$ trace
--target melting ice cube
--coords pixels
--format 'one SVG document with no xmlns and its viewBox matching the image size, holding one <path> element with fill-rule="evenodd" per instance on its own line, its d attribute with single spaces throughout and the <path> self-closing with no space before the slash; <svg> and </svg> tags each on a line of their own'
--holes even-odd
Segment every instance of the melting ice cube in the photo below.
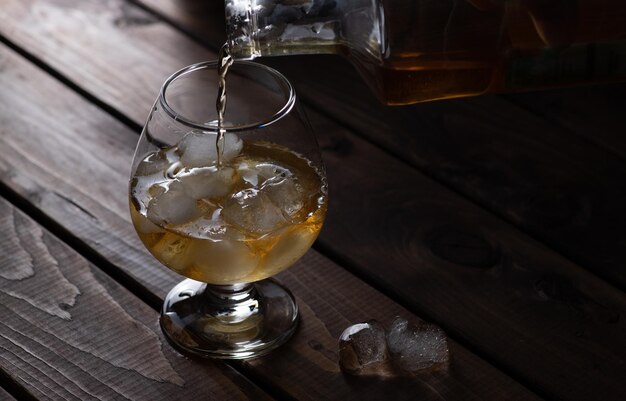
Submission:
<svg viewBox="0 0 626 401">
<path fill-rule="evenodd" d="M 345 372 L 353 374 L 365 374 L 372 373 L 376 374 L 388 372 L 387 359 L 387 351 L 385 331 L 382 325 L 378 322 L 374 320 L 349 326 L 341 335 L 339 341 L 339 361 L 341 369 Z"/>
<path fill-rule="evenodd" d="M 388 348 L 393 364 L 402 370 L 413 373 L 423 369 L 438 369 L 446 366 L 449 360 L 449 354 L 446 335 L 438 326 L 423 322 L 419 324 L 411 324 L 407 320 L 397 317 L 391 325 L 387 335 L 387 340 Z"/>
<path fill-rule="evenodd" d="M 200 167 L 214 165 L 217 161 L 217 149 L 216 144 L 217 134 L 212 133 L 194 132 L 190 132 L 184 136 L 178 145 L 181 155 L 180 161 L 187 167 Z M 224 136 L 223 162 L 228 162 L 237 156 L 241 151 L 243 147 L 243 143 L 239 137 L 232 133 L 226 133 Z"/>
<path fill-rule="evenodd" d="M 150 154 L 143 159 L 139 164 L 135 172 L 135 176 L 145 176 L 163 172 L 168 168 L 170 163 L 164 153 L 160 151 L 157 151 Z"/>
<path fill-rule="evenodd" d="M 275 234 L 279 239 L 277 243 L 272 247 L 265 257 L 264 263 L 265 268 L 278 272 L 285 268 L 294 264 L 311 246 L 317 236 L 317 231 L 307 227 L 302 227 L 300 224 L 292 227 L 287 227 Z"/>
<path fill-rule="evenodd" d="M 268 196 L 258 189 L 250 188 L 239 191 L 235 194 L 227 201 L 223 211 L 223 217 L 225 221 L 246 231 L 259 234 L 267 233 L 285 226 L 287 222 L 280 208 L 275 205 Z"/>
<path fill-rule="evenodd" d="M 285 217 L 293 217 L 304 205 L 304 195 L 302 190 L 296 181 L 294 176 L 289 176 L 271 182 L 267 182 L 263 189 L 263 191 L 272 202 L 282 210 Z"/>
<path fill-rule="evenodd" d="M 192 264 L 192 270 L 203 272 L 210 272 L 211 278 L 215 281 L 219 280 L 223 283 L 244 282 L 249 281 L 249 275 L 254 271 L 258 264 L 258 257 L 247 246 L 244 241 L 239 241 L 235 235 L 229 235 L 227 232 L 223 240 L 217 241 L 206 240 L 194 241 L 189 248 L 187 255 L 188 259 Z M 201 279 L 204 277 L 200 276 L 196 279 Z"/>
<path fill-rule="evenodd" d="M 189 196 L 185 191 L 183 185 L 179 182 L 175 181 L 171 183 L 166 191 L 158 194 L 149 202 L 147 209 L 147 218 L 157 225 L 167 224 L 178 225 L 186 223 L 199 217 L 203 212 L 196 206 L 196 200 Z"/>
<path fill-rule="evenodd" d="M 293 217 L 304 205 L 305 194 L 303 190 L 299 184 L 295 175 L 288 169 L 277 164 L 269 162 L 262 162 L 250 160 L 240 163 L 237 167 L 237 172 L 247 184 L 255 188 L 267 196 L 271 202 L 281 210 L 286 218 Z"/>
<path fill-rule="evenodd" d="M 294 174 L 286 168 L 275 163 L 251 158 L 253 159 L 245 159 L 238 162 L 236 168 L 237 168 L 237 172 L 247 184 L 253 187 L 258 188 L 264 185 L 269 180 L 274 180 L 281 179 L 285 177 L 290 177 Z"/>
<path fill-rule="evenodd" d="M 158 255 L 159 259 L 170 268 L 180 273 L 184 273 L 187 267 L 187 260 L 184 256 L 188 248 L 192 242 L 189 238 L 182 237 L 172 233 L 166 232 L 155 245 L 154 243 L 152 250 L 154 255 Z"/>
<path fill-rule="evenodd" d="M 150 220 L 141 216 L 142 217 L 135 220 L 137 231 L 143 234 L 149 234 L 160 233 L 164 232 L 164 230 L 150 221 Z"/>
<path fill-rule="evenodd" d="M 186 193 L 194 199 L 211 198 L 217 198 L 222 197 L 230 193 L 236 182 L 236 174 L 234 169 L 230 167 L 223 167 L 219 168 L 214 167 L 203 169 L 196 169 L 192 172 L 179 174 L 177 178 L 182 185 Z"/>
</svg>

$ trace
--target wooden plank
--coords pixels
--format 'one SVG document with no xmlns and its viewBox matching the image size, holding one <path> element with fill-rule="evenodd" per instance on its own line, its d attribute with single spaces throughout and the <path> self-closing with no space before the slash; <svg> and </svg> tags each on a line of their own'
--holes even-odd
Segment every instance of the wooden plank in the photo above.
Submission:
<svg viewBox="0 0 626 401">
<path fill-rule="evenodd" d="M 324 244 L 359 270 L 416 309 L 422 311 L 523 379 L 551 396 L 582 400 L 592 394 L 601 394 L 609 399 L 624 390 L 615 378 L 622 363 L 623 325 L 613 318 L 625 309 L 622 294 L 496 219 L 385 155 L 318 115 L 313 115 L 325 150 L 331 184 L 342 190 L 331 192 L 333 201 L 332 212 L 322 238 Z M 150 64 L 150 54 L 141 53 L 142 37 L 135 32 L 128 35 L 124 43 L 137 49 L 137 59 Z M 49 62 L 73 76 L 73 67 L 51 54 Z M 569 303 L 582 299 L 586 314 L 568 313 Z M 114 107 L 139 115 L 140 105 L 127 102 Z M 133 79 L 118 83 L 118 91 L 132 91 L 137 84 Z M 96 94 L 100 93 L 92 80 L 78 80 L 79 84 Z M 593 334 L 591 339 L 575 336 L 575 326 Z M 534 357 L 537 348 L 546 355 L 540 365 Z M 477 266 L 478 269 L 458 269 L 459 265 Z M 361 196 L 368 187 L 375 195 Z M 368 172 L 384 170 L 377 178 Z M 104 10 L 91 17 L 107 16 Z M 603 367 L 595 372 L 589 368 L 595 365 Z M 35 46 L 38 41 L 28 40 L 29 46 Z M 472 302 L 472 308 L 467 308 L 468 299 Z M 94 244 L 100 252 L 103 245 Z M 596 315 L 609 317 L 597 320 Z M 10 184 L 20 192 L 19 185 Z"/>
<path fill-rule="evenodd" d="M 0 198 L 0 284 L 0 312 L 3 317 L 0 323 L 0 369 L 38 399 L 102 399 L 163 400 L 175 398 L 224 400 L 269 399 L 262 391 L 247 383 L 226 365 L 214 363 L 199 364 L 179 357 L 164 342 L 158 326 L 156 312 L 143 303 L 7 202 Z"/>
<path fill-rule="evenodd" d="M 397 315 L 416 321 L 420 320 L 409 311 L 401 307 L 316 252 L 311 251 L 293 268 L 282 273 L 278 277 L 295 293 L 302 315 L 301 324 L 295 337 L 279 352 L 248 362 L 258 376 L 275 383 L 297 399 L 308 400 L 381 400 L 385 399 L 402 400 L 427 400 L 536 399 L 536 397 L 480 360 L 453 341 L 450 345 L 452 364 L 450 371 L 421 375 L 417 377 L 398 377 L 387 379 L 372 377 L 357 378 L 343 375 L 338 370 L 338 349 L 337 340 L 344 329 L 354 323 L 375 319 L 387 327 Z M 311 382 L 317 385 L 302 385 Z M 503 387 L 508 382 L 511 388 Z"/>
<path fill-rule="evenodd" d="M 285 73 L 297 84 L 301 97 L 343 123 L 357 128 L 369 138 L 423 167 L 431 174 L 482 202 L 496 194 L 488 205 L 518 223 L 526 223 L 534 233 L 548 231 L 543 237 L 573 245 L 560 249 L 591 266 L 601 265 L 597 270 L 619 283 L 624 283 L 624 238 L 621 228 L 624 222 L 624 166 L 607 152 L 588 149 L 586 141 L 571 141 L 571 135 L 492 96 L 404 108 L 382 109 L 361 82 L 350 78 L 355 73 L 347 63 L 332 56 L 265 60 L 269 64 Z M 428 227 L 415 233 L 407 222 L 414 221 L 427 227 L 438 218 L 407 211 L 432 209 L 406 200 L 421 197 L 420 190 L 398 192 L 397 188 L 412 186 L 399 169 L 374 181 L 358 173 L 363 170 L 376 171 L 389 169 L 387 160 L 374 157 L 367 167 L 346 155 L 353 152 L 350 138 L 334 138 L 334 144 L 326 146 L 337 151 L 337 165 L 344 171 L 336 176 L 345 180 L 334 185 L 345 194 L 359 194 L 352 197 L 341 197 L 345 207 L 338 206 L 335 190 L 328 224 L 321 240 L 336 253 L 360 267 L 367 266 L 372 280 L 385 283 L 389 293 L 397 292 L 401 281 L 386 277 L 389 254 L 397 253 L 394 267 L 405 266 L 405 277 L 417 272 L 411 266 L 422 261 L 421 255 L 439 254 L 453 262 L 469 265 L 488 265 L 499 259 L 489 270 L 507 266 L 505 277 L 495 279 L 509 283 L 502 288 L 529 300 L 546 297 L 566 303 L 583 298 L 578 291 L 589 280 L 583 272 L 581 277 L 560 260 L 555 265 L 561 265 L 560 273 L 550 272 L 548 261 L 530 260 L 519 261 L 523 252 L 507 244 L 508 239 L 499 238 L 499 230 L 483 229 L 482 219 L 462 219 L 441 230 L 435 230 L 435 240 L 428 241 Z M 594 107 L 608 110 L 587 122 L 588 134 L 594 135 L 594 123 L 607 123 L 602 137 L 607 147 L 618 145 L 623 137 L 619 122 L 620 88 L 614 88 L 607 97 L 604 90 L 596 95 L 597 103 L 604 106 L 602 99 L 614 107 Z M 172 0 L 141 0 L 146 4 L 167 14 L 183 26 L 189 26 L 194 16 L 173 15 L 163 8 L 172 8 Z M 419 304 L 422 311 L 430 307 L 428 296 L 407 285 L 403 293 L 412 305 Z M 361 207 L 363 187 L 382 193 L 381 199 Z M 590 314 L 605 315 L 608 326 L 621 314 L 615 310 L 608 312 L 596 303 L 596 311 Z M 499 285 L 473 282 L 476 293 L 492 292 Z M 375 210 L 385 218 L 363 220 L 363 209 Z M 545 321 L 569 320 L 554 310 L 544 316 Z M 332 126 L 318 126 L 317 133 L 336 132 Z M 541 258 L 549 253 L 528 248 L 527 252 Z M 370 226 L 387 228 L 382 235 L 371 232 Z M 546 331 L 535 338 L 546 338 L 555 332 L 545 326 Z M 512 266 L 534 266 L 516 272 Z M 529 102 L 544 95 L 528 94 Z M 532 173 L 516 170 L 531 165 Z M 385 221 L 389 216 L 395 216 L 396 225 Z M 398 203 L 389 198 L 400 199 L 402 213 L 397 211 Z M 427 244 L 414 246 L 422 236 Z M 512 300 L 520 309 L 532 310 L 530 305 L 523 307 Z M 385 185 L 394 179 L 405 183 Z M 476 226 L 476 221 L 481 221 L 481 229 L 467 228 Z M 329 225 L 342 222 L 340 230 Z M 617 348 L 624 346 L 617 335 Z M 441 222 L 447 221 L 449 216 L 439 216 Z M 214 45 L 212 38 L 206 36 L 205 41 Z M 468 333 L 460 323 L 457 330 Z M 579 374 L 588 369 L 580 365 Z M 502 343 L 501 355 L 507 351 Z M 528 321 L 537 321 L 531 316 L 527 316 Z M 510 259 L 509 252 L 518 254 Z M 485 310 L 492 309 L 487 301 Z M 589 89 L 577 89 L 584 94 Z M 560 121 L 568 121 L 568 114 Z"/>
<path fill-rule="evenodd" d="M 179 35 L 171 35 L 171 27 L 138 8 L 123 1 L 114 1 L 107 6 L 95 0 L 72 2 L 41 1 L 33 0 L 22 1 L 10 0 L 3 2 L 0 12 L 0 34 L 14 41 L 21 47 L 35 53 L 44 60 L 57 60 L 61 63 L 51 63 L 52 67 L 70 75 L 73 80 L 92 81 L 93 87 L 88 89 L 98 88 L 98 97 L 107 104 L 114 105 L 153 103 L 161 85 L 154 86 L 153 82 L 163 82 L 173 71 L 195 62 L 215 58 L 215 54 L 202 48 Z M 120 110 L 137 121 L 143 122 L 147 116 L 146 110 L 128 110 Z M 149 56 L 141 61 L 137 59 L 137 49 L 123 44 L 129 41 L 142 44 L 141 53 Z M 135 81 L 137 87 L 131 92 L 120 90 L 119 84 L 128 79 Z M 63 68 L 64 63 L 76 64 L 76 69 L 72 71 Z M 49 41 L 44 38 L 55 38 Z M 152 60 L 160 60 L 153 64 Z"/>
<path fill-rule="evenodd" d="M 609 85 L 553 90 L 537 93 L 526 93 L 506 96 L 507 100 L 519 105 L 557 125 L 566 128 L 568 132 L 576 134 L 626 160 L 626 144 L 625 125 L 623 111 L 626 106 L 626 84 L 613 84 Z"/>
<path fill-rule="evenodd" d="M 124 271 L 161 298 L 180 278 L 162 267 L 140 247 L 132 228 L 126 207 L 128 178 L 120 171 L 130 164 L 133 150 L 128 141 L 138 139 L 129 130 L 5 48 L 2 48 L 0 83 L 4 88 L 0 98 L 0 118 L 3 122 L 0 146 L 5 150 L 0 156 L 0 175 L 4 184 L 28 200 L 35 207 L 86 243 L 90 248 L 112 260 L 116 268 Z M 357 385 L 341 374 L 337 362 L 337 338 L 341 330 L 358 319 L 375 318 L 386 321 L 398 314 L 419 320 L 328 260 L 313 252 L 292 270 L 280 276 L 294 291 L 299 300 L 303 324 L 294 339 L 284 348 L 270 356 L 243 365 L 247 372 L 268 382 L 271 387 L 283 391 L 290 397 L 313 400 L 328 398 L 379 399 L 391 393 L 399 399 L 418 396 L 427 399 L 465 400 L 470 399 L 537 399 L 534 395 L 506 376 L 452 341 L 453 369 L 445 375 L 435 374 L 406 379 L 387 381 L 375 380 L 365 386 Z M 333 309 L 328 306 L 329 299 L 333 299 Z"/>
<path fill-rule="evenodd" d="M 587 272 L 470 204 L 462 202 L 417 174 L 407 174 L 406 166 L 377 152 L 372 147 L 334 130 L 334 137 L 322 139 L 329 171 L 342 169 L 342 173 L 330 175 L 332 204 L 321 243 L 367 276 L 370 280 L 432 318 L 497 360 L 500 366 L 507 366 L 542 389 L 542 394 L 569 399 L 587 399 L 599 390 L 608 398 L 618 399 L 623 392 L 620 368 L 625 356 L 624 326 L 618 322 L 626 307 L 624 295 Z M 617 374 L 601 374 L 573 392 L 580 382 L 594 374 L 587 363 L 594 359 L 601 364 L 609 363 Z M 317 133 L 333 129 L 329 125 L 316 125 Z M 539 349 L 542 356 L 539 363 L 536 353 Z"/>
<path fill-rule="evenodd" d="M 360 79 L 353 79 L 357 74 L 347 62 L 335 56 L 322 57 L 276 58 L 264 61 L 287 75 L 297 86 L 302 98 L 378 145 L 387 149 L 468 197 L 487 207 L 572 259 L 624 289 L 626 285 L 626 271 L 623 267 L 626 260 L 626 236 L 622 229 L 626 222 L 626 165 L 622 162 L 626 155 L 626 143 L 622 113 L 624 101 L 623 91 L 618 87 L 596 91 L 594 96 L 589 96 L 591 89 L 570 89 L 557 96 L 539 93 L 511 95 L 506 98 L 530 108 L 542 118 L 513 106 L 502 98 L 494 96 L 431 103 L 399 108 L 382 107 Z M 175 7 L 172 0 L 141 0 L 146 4 L 159 10 L 201 37 L 204 33 L 194 29 L 197 20 L 206 17 L 172 12 Z M 210 16 L 220 25 L 222 17 L 217 11 Z M 543 117 L 556 122 L 567 130 L 546 122 Z M 611 150 L 590 147 L 590 141 Z M 215 46 L 215 41 L 209 37 L 205 40 Z"/>
<path fill-rule="evenodd" d="M 219 49 L 226 40 L 225 10 L 223 1 L 208 1 L 186 0 L 167 1 L 159 0 L 130 0 L 134 3 L 151 9 L 159 14 L 162 18 L 166 19 L 172 24 L 201 40 L 210 40 L 214 49 Z"/>
<path fill-rule="evenodd" d="M 581 138 L 495 96 L 437 102 L 401 108 L 381 108 L 360 82 L 349 85 L 321 84 L 314 78 L 303 76 L 296 66 L 286 60 L 272 60 L 272 65 L 287 73 L 288 77 L 299 84 L 300 91 L 315 107 L 328 113 L 370 140 L 423 170 L 428 174 L 508 220 L 578 263 L 622 288 L 626 288 L 626 271 L 623 267 L 626 258 L 625 235 L 622 228 L 626 222 L 626 179 L 626 165 L 615 154 L 593 146 L 586 138 Z M 325 76 L 342 77 L 347 73 L 329 74 Z M 610 136 L 621 136 L 621 131 L 613 131 Z"/>
</svg>

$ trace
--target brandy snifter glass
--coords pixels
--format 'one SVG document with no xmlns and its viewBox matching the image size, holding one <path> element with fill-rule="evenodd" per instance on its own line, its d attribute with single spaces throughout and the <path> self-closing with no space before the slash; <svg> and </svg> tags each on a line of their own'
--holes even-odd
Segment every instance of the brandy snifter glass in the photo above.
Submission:
<svg viewBox="0 0 626 401">
<path fill-rule="evenodd" d="M 169 341 L 182 350 L 206 357 L 240 359 L 262 355 L 288 340 L 297 326 L 298 308 L 291 293 L 271 277 L 291 266 L 312 246 L 322 226 L 327 207 L 327 183 L 319 149 L 307 119 L 288 80 L 275 70 L 257 63 L 241 61 L 232 65 L 227 80 L 227 104 L 222 123 L 218 125 L 215 98 L 218 88 L 217 62 L 198 63 L 180 70 L 167 79 L 149 116 L 138 143 L 133 163 L 129 189 L 131 218 L 137 233 L 148 250 L 163 265 L 187 278 L 174 287 L 166 297 L 161 313 L 160 324 Z M 220 129 L 223 136 L 217 141 Z"/>
</svg>

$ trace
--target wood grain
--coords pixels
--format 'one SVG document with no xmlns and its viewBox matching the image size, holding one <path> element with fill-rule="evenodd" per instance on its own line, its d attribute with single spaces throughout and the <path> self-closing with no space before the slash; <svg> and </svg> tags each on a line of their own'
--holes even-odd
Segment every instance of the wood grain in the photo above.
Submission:
<svg viewBox="0 0 626 401">
<path fill-rule="evenodd" d="M 0 146 L 7 151 L 0 155 L 0 169 L 4 184 L 24 197 L 36 207 L 84 241 L 89 246 L 115 263 L 115 268 L 125 271 L 161 298 L 180 278 L 161 266 L 139 246 L 126 209 L 127 177 L 112 169 L 130 165 L 133 150 L 126 142 L 138 139 L 131 131 L 7 49 L 2 47 L 0 83 L 5 90 L 0 97 L 0 118 L 3 122 L 0 139 Z M 353 383 L 338 371 L 336 343 L 340 330 L 352 322 L 349 318 L 365 316 L 386 320 L 398 313 L 417 321 L 417 317 L 402 309 L 328 260 L 318 255 L 309 257 L 281 277 L 294 285 L 303 313 L 303 326 L 291 343 L 276 353 L 281 358 L 250 362 L 243 368 L 254 377 L 258 377 L 291 397 L 310 400 L 329 399 L 380 399 L 392 390 L 399 400 L 414 397 L 453 400 L 480 399 L 536 400 L 533 394 L 456 343 L 451 343 L 455 367 L 448 373 L 400 380 L 402 387 L 387 381 L 376 381 L 364 387 Z M 336 270 L 331 276 L 337 283 L 327 289 L 319 288 L 323 271 Z M 364 301 L 354 302 L 346 289 L 355 288 Z M 332 297 L 337 303 L 337 308 L 329 312 L 325 299 Z M 367 300 L 375 300 L 380 306 L 366 309 Z M 48 123 L 40 125 L 31 121 L 43 120 L 43 115 Z"/>
<path fill-rule="evenodd" d="M 514 221 L 567 254 L 622 286 L 625 282 L 624 252 L 626 241 L 623 234 L 626 175 L 623 164 L 610 153 L 589 146 L 588 141 L 599 143 L 619 154 L 624 142 L 623 121 L 619 108 L 623 101 L 623 88 L 580 89 L 507 96 L 538 114 L 551 120 L 547 122 L 494 96 L 437 103 L 404 108 L 382 108 L 359 80 L 351 79 L 355 72 L 347 63 L 332 56 L 277 58 L 264 61 L 288 75 L 308 103 L 344 124 L 355 128 L 369 139 L 427 170 L 431 175 Z M 421 205 L 414 199 L 428 198 L 421 190 L 396 190 L 412 186 L 400 167 L 387 174 L 380 174 L 381 167 L 387 173 L 389 165 L 387 159 L 363 157 L 346 158 L 353 151 L 349 134 L 346 138 L 334 138 L 328 148 L 336 150 L 336 164 L 342 171 L 339 183 L 331 181 L 342 192 L 344 207 L 337 206 L 337 196 L 332 196 L 331 216 L 322 240 L 328 247 L 358 268 L 367 265 L 371 281 L 386 282 L 389 293 L 396 293 L 402 281 L 388 277 L 389 254 L 397 253 L 393 267 L 406 266 L 407 272 L 398 275 L 406 278 L 425 254 L 450 266 L 459 265 L 499 271 L 497 279 L 507 283 L 492 301 L 495 306 L 504 292 L 509 291 L 533 303 L 544 299 L 575 305 L 585 298 L 578 290 L 589 278 L 573 273 L 569 263 L 545 270 L 547 263 L 522 255 L 495 231 L 486 234 L 481 217 L 447 223 L 448 216 L 433 217 L 428 215 L 432 208 Z M 557 308 L 551 312 L 543 311 L 546 323 L 532 329 L 546 332 L 536 338 L 550 338 L 553 331 L 546 328 L 570 320 L 571 332 L 581 337 L 588 331 L 575 323 L 579 318 L 564 318 Z M 609 340 L 624 344 L 609 326 L 619 321 L 620 312 L 591 300 L 588 318 L 603 315 L 608 328 Z M 141 0 L 175 19 L 178 24 L 193 29 L 194 16 L 173 15 L 163 8 L 173 8 L 170 0 Z M 480 289 L 483 278 L 467 286 L 479 293 L 490 293 L 499 286 L 496 282 Z M 407 285 L 404 294 L 414 306 L 417 290 Z M 533 310 L 545 305 L 517 307 L 528 310 L 527 322 L 536 322 Z M 363 187 L 378 195 L 377 201 L 363 200 Z M 316 127 L 318 133 L 335 132 L 331 124 Z M 429 310 L 428 294 L 423 296 L 418 310 Z M 360 174 L 361 170 L 376 171 L 374 182 Z M 542 258 L 545 253 L 528 248 L 527 253 Z M 362 210 L 375 210 L 374 219 L 371 214 L 364 220 Z M 579 363 L 580 372 L 590 369 L 582 358 Z M 336 230 L 329 225 L 340 221 L 342 229 Z M 571 131 L 565 132 L 551 122 L 557 122 Z M 441 227 L 429 228 L 429 221 L 440 223 Z M 374 233 L 370 227 L 380 228 L 384 233 Z M 205 37 L 205 42 L 215 45 L 213 38 Z M 572 130 L 585 139 L 572 138 Z M 616 366 L 624 364 L 622 352 Z M 511 300 L 504 303 L 512 306 L 518 302 Z M 357 160 L 369 160 L 368 167 Z M 507 352 L 503 343 L 499 355 Z M 352 241 L 356 232 L 362 235 Z M 426 226 L 416 231 L 415 225 Z M 362 208 L 354 205 L 367 202 Z"/>
<path fill-rule="evenodd" d="M 162 83 L 172 72 L 192 63 L 216 58 L 215 53 L 208 51 L 172 30 L 172 28 L 152 15 L 124 1 L 101 2 L 96 0 L 72 1 L 7 0 L 0 9 L 0 34 L 49 63 L 52 67 L 73 80 L 90 83 L 85 89 L 97 94 L 99 99 L 115 108 L 142 124 L 146 120 L 148 110 L 143 107 L 125 107 L 129 104 L 136 105 L 153 104 Z M 130 80 L 136 84 L 130 92 L 125 83 Z M 133 46 L 140 44 L 140 49 Z"/>
<path fill-rule="evenodd" d="M 623 114 L 626 104 L 626 84 L 607 85 L 553 90 L 542 92 L 540 96 L 531 93 L 511 95 L 505 98 L 510 101 L 573 133 L 602 148 L 626 160 L 626 143 L 625 126 Z"/>
<path fill-rule="evenodd" d="M 219 49 L 226 40 L 226 31 L 224 1 L 208 1 L 186 0 L 167 1 L 159 0 L 133 0 L 132 2 L 151 9 L 167 20 L 178 28 L 201 40 L 210 40 L 214 49 Z"/>
<path fill-rule="evenodd" d="M 0 292 L 0 312 L 3 317 L 0 326 L 0 368 L 35 397 L 42 399 L 119 399 L 150 400 L 180 398 L 230 399 L 234 400 L 267 398 L 260 390 L 239 385 L 245 378 L 231 379 L 237 375 L 223 364 L 199 364 L 180 358 L 168 346 L 164 346 L 155 312 L 109 278 L 4 200 L 0 199 Z"/>
<path fill-rule="evenodd" d="M 582 134 L 576 135 L 496 96 L 436 102 L 401 108 L 381 108 L 361 82 L 344 80 L 339 84 L 328 78 L 304 76 L 298 68 L 286 60 L 272 60 L 270 64 L 287 74 L 314 107 L 327 113 L 369 140 L 410 163 L 434 178 L 504 218 L 578 263 L 622 288 L 626 288 L 626 271 L 623 267 L 626 259 L 626 235 L 621 228 L 626 224 L 626 210 L 622 205 L 626 203 L 626 164 L 615 154 L 595 146 Z M 596 136 L 592 126 L 602 126 L 604 119 L 601 114 L 590 117 L 586 125 L 587 137 Z M 325 77 L 345 77 L 347 72 L 325 73 Z M 610 137 L 623 136 L 615 123 Z M 350 70 L 340 63 L 334 63 L 339 71 Z M 311 70 L 318 71 L 317 64 L 310 60 Z M 617 119 L 618 113 L 614 111 L 613 120 Z M 542 94 L 533 94 L 540 99 Z"/>
<path fill-rule="evenodd" d="M 255 369 L 255 374 L 271 382 L 276 382 L 276 378 L 290 377 L 288 380 L 278 380 L 279 385 L 297 399 L 314 401 L 330 399 L 337 400 L 444 400 L 453 399 L 466 400 L 499 399 L 519 400 L 536 398 L 512 382 L 506 392 L 498 386 L 505 384 L 501 377 L 491 377 L 495 372 L 454 342 L 450 342 L 451 370 L 409 377 L 378 378 L 374 376 L 355 377 L 342 374 L 339 369 L 337 340 L 345 328 L 352 324 L 376 318 L 387 327 L 396 316 L 406 317 L 414 322 L 421 321 L 415 315 L 391 301 L 316 252 L 309 252 L 296 266 L 278 276 L 296 295 L 302 316 L 301 323 L 296 335 L 283 349 L 266 357 L 245 363 Z M 303 386 L 299 383 L 316 382 L 316 386 Z M 495 379 L 499 384 L 490 383 Z"/>
<path fill-rule="evenodd" d="M 438 185 L 407 169 L 405 165 L 379 152 L 373 147 L 313 118 L 316 132 L 332 132 L 333 136 L 321 135 L 321 146 L 326 149 L 325 158 L 329 172 L 331 205 L 326 227 L 320 242 L 349 265 L 367 275 L 369 280 L 458 335 L 522 377 L 532 381 L 548 395 L 568 399 L 589 399 L 601 392 L 605 398 L 619 399 L 624 391 L 621 367 L 626 359 L 625 326 L 620 318 L 626 311 L 626 298 L 624 294 L 470 203 L 461 201 Z"/>
<path fill-rule="evenodd" d="M 509 95 L 505 98 L 492 96 L 391 108 L 381 106 L 350 65 L 336 56 L 275 58 L 262 61 L 286 74 L 309 104 L 338 120 L 369 140 L 390 151 L 461 193 L 507 219 L 568 257 L 626 290 L 626 235 L 621 228 L 626 224 L 626 163 L 626 138 L 622 113 L 624 103 L 624 88 L 622 84 L 601 88 L 583 88 Z M 223 23 L 222 14 L 195 15 L 172 11 L 177 8 L 174 0 L 141 0 L 145 4 L 158 10 L 214 46 L 215 40 L 195 28 L 199 20 L 209 17 L 219 25 Z M 512 102 L 525 108 L 513 107 Z"/>
<path fill-rule="evenodd" d="M 431 318 L 542 392 L 557 398 L 584 399 L 591 394 L 601 394 L 607 399 L 615 398 L 623 388 L 615 378 L 623 363 L 623 324 L 618 317 L 624 310 L 624 298 L 622 294 L 514 229 L 365 143 L 322 116 L 312 114 L 324 147 L 331 184 L 331 214 L 321 242 L 358 271 L 416 310 Z M 87 90 L 109 101 L 108 90 L 98 90 L 98 84 L 113 85 L 122 93 L 151 80 L 158 86 L 157 76 L 146 71 L 142 83 L 133 79 L 106 82 L 81 78 L 74 66 L 46 50 L 41 38 L 23 39 L 29 33 L 16 27 L 13 41 L 40 50 L 42 57 Z M 34 161 L 11 159 L 11 164 L 26 165 L 19 169 L 29 172 L 5 181 L 12 188 L 27 197 L 82 238 L 90 237 L 89 224 L 82 222 L 65 222 L 60 204 L 47 208 L 20 183 L 37 182 L 36 192 L 40 198 L 50 191 L 49 177 L 42 177 L 41 169 L 27 167 Z M 136 30 L 127 34 L 118 45 L 136 49 L 124 53 L 138 63 L 159 64 L 160 58 L 142 50 L 145 39 Z M 312 383 L 302 380 L 294 383 L 282 374 L 275 381 L 291 391 L 306 394 Z M 113 106 L 134 116 L 149 108 L 153 98 L 141 105 L 127 101 Z M 66 196 L 92 214 L 98 199 L 78 199 L 74 188 L 69 187 Z M 102 232 L 100 241 L 89 243 L 100 252 L 106 252 L 105 235 L 126 237 L 129 230 L 120 223 L 121 231 Z M 187 49 L 194 47 L 185 37 L 164 29 L 159 33 L 169 35 L 163 42 L 181 41 L 179 47 Z M 116 3 L 109 2 L 106 9 L 88 16 L 95 19 L 107 19 Z M 89 177 L 75 175 L 75 180 L 88 187 Z M 139 282 L 144 274 L 139 266 L 132 272 Z M 571 312 L 571 304 L 580 306 L 587 313 Z M 593 335 L 577 337 L 575 327 Z M 383 165 L 385 172 L 376 178 L 371 172 L 380 170 Z M 122 68 L 118 63 L 110 68 L 116 71 Z M 31 151 L 21 150 L 26 159 Z M 307 375 L 312 380 L 322 380 L 317 376 Z M 64 26 L 77 25 L 72 21 L 67 21 Z M 354 284 L 345 281 L 346 289 Z M 537 349 L 542 357 L 538 364 Z"/>
</svg>

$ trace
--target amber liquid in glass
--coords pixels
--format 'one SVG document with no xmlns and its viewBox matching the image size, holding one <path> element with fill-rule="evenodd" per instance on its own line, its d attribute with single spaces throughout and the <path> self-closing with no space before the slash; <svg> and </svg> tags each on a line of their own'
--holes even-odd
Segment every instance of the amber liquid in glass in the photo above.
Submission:
<svg viewBox="0 0 626 401">
<path fill-rule="evenodd" d="M 239 155 L 228 161 L 229 134 L 226 134 L 225 156 L 219 169 L 215 164 L 200 165 L 194 162 L 192 167 L 185 167 L 184 153 L 176 146 L 158 151 L 149 155 L 139 164 L 131 181 L 131 217 L 139 236 L 147 248 L 158 260 L 171 269 L 187 277 L 203 282 L 222 285 L 257 281 L 274 275 L 290 266 L 308 250 L 319 234 L 326 211 L 326 182 L 308 160 L 284 147 L 266 142 L 243 141 Z M 215 136 L 208 135 L 205 144 L 214 143 Z"/>
</svg>

